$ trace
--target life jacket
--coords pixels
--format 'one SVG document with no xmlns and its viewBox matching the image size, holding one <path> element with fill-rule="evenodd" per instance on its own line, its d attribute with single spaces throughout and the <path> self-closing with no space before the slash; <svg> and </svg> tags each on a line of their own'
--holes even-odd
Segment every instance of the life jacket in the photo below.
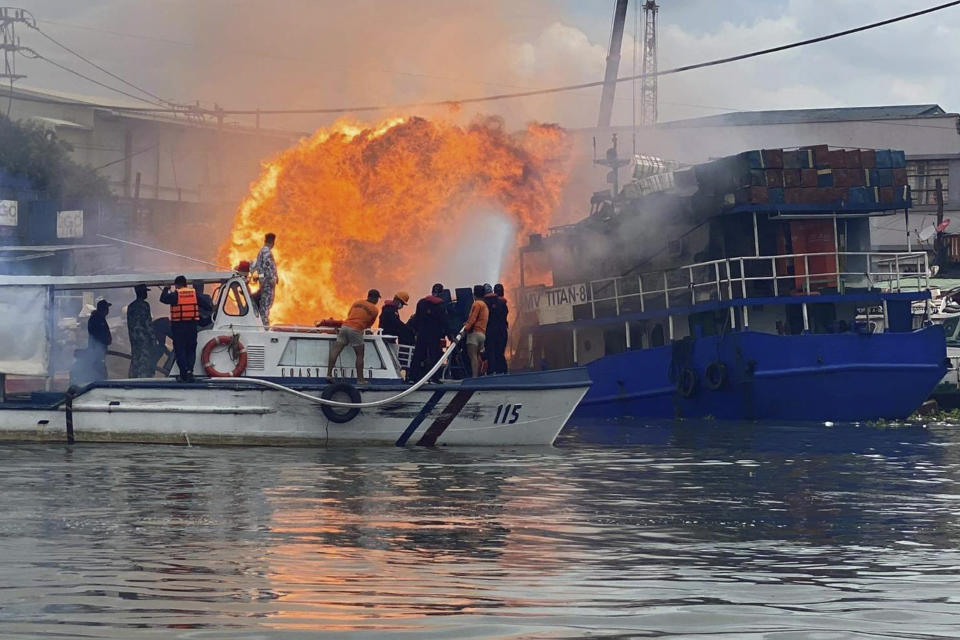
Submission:
<svg viewBox="0 0 960 640">
<path fill-rule="evenodd" d="M 199 308 L 195 289 L 188 286 L 177 289 L 177 304 L 171 305 L 170 314 L 171 322 L 199 321 L 200 317 L 199 312 Z"/>
</svg>

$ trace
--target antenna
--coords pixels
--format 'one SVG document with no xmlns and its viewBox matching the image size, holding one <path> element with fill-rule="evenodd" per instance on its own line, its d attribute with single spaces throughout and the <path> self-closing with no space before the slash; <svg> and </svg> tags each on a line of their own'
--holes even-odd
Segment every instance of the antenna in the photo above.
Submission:
<svg viewBox="0 0 960 640">
<path fill-rule="evenodd" d="M 657 17 L 659 8 L 655 0 L 647 0 L 644 4 L 644 25 L 642 71 L 643 76 L 641 86 L 641 126 L 650 127 L 656 124 L 658 116 L 657 75 Z"/>
</svg>

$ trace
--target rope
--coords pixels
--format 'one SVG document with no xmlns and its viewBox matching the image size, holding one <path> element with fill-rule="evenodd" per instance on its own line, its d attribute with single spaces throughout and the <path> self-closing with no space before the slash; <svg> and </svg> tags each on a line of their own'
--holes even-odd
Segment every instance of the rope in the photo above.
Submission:
<svg viewBox="0 0 960 640">
<path fill-rule="evenodd" d="M 349 409 L 354 408 L 371 408 L 391 404 L 413 393 L 426 384 L 430 379 L 443 365 L 445 361 L 457 346 L 464 335 L 464 329 L 462 328 L 441 357 L 425 375 L 411 387 L 394 396 L 384 399 L 370 402 L 348 403 L 333 401 L 299 391 L 278 383 L 256 378 L 240 377 L 233 377 L 211 378 L 211 382 L 235 382 L 249 383 L 276 390 L 285 392 L 317 404 Z"/>
</svg>

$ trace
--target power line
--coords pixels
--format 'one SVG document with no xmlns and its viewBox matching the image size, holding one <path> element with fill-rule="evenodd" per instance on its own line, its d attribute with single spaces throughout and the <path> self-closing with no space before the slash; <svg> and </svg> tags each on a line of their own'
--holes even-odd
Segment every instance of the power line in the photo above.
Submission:
<svg viewBox="0 0 960 640">
<path fill-rule="evenodd" d="M 376 111 L 486 102 L 571 91 L 602 86 L 605 82 L 601 80 L 586 83 L 519 92 L 489 95 L 481 97 L 389 105 L 371 105 L 347 107 L 299 109 L 226 109 L 219 112 L 226 115 L 297 115 Z M 788 44 L 747 53 L 645 74 L 616 78 L 617 83 L 658 76 L 670 75 L 697 69 L 721 65 L 826 41 L 892 24 L 960 5 L 960 0 L 956 0 L 881 21 L 833 33 Z"/>
<path fill-rule="evenodd" d="M 34 25 L 32 25 L 36 32 L 51 42 L 109 76 L 138 91 L 154 99 L 156 104 L 162 104 L 171 105 L 172 103 L 151 92 L 128 81 L 116 74 L 108 70 L 69 47 L 60 42 Z"/>
<path fill-rule="evenodd" d="M 152 104 L 159 104 L 151 100 L 136 95 L 115 87 L 108 85 L 93 78 L 59 63 L 34 51 L 30 51 L 30 54 L 24 54 L 26 58 L 38 59 L 48 63 L 62 70 L 107 89 L 121 94 L 141 102 Z M 158 110 L 173 110 L 163 105 L 157 107 Z M 124 107 L 114 107 L 122 109 Z"/>
<path fill-rule="evenodd" d="M 379 105 L 367 105 L 348 107 L 289 109 L 224 109 L 212 110 L 199 107 L 124 107 L 113 105 L 99 105 L 91 103 L 78 103 L 92 106 L 130 112 L 163 113 L 183 113 L 187 111 L 208 115 L 301 115 L 380 111 L 386 110 L 444 106 L 485 102 L 552 94 L 598 87 L 604 84 L 603 80 L 579 84 L 470 98 L 452 99 L 437 101 Z M 742 54 L 650 73 L 616 78 L 616 83 L 632 81 L 649 77 L 670 75 L 693 70 L 721 65 L 822 42 L 900 22 L 960 5 L 960 0 L 949 2 L 884 20 L 829 34 L 796 42 Z M 47 59 L 42 58 L 53 64 L 111 90 L 119 92 L 144 102 L 151 102 L 94 80 Z"/>
</svg>

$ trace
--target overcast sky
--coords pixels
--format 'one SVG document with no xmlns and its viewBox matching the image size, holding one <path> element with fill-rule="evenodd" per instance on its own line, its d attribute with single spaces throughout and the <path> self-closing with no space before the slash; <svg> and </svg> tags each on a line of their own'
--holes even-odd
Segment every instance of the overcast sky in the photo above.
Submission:
<svg viewBox="0 0 960 640">
<path fill-rule="evenodd" d="M 23 0 L 20 5 L 32 12 L 44 32 L 124 78 L 167 99 L 237 108 L 290 108 L 333 107 L 466 97 L 602 79 L 614 0 L 251 0 Z M 661 121 L 738 110 L 893 104 L 937 103 L 949 111 L 960 108 L 956 64 L 960 57 L 960 7 L 839 40 L 724 66 L 665 77 L 660 80 Z M 759 49 L 844 29 L 937 4 L 936 0 L 660 0 L 659 52 L 661 69 Z M 534 119 L 575 127 L 592 126 L 597 118 L 598 89 L 569 94 L 489 104 L 467 110 L 502 114 L 512 126 Z M 18 71 L 29 76 L 21 84 L 130 101 L 39 60 L 18 60 Z M 30 30 L 20 29 L 21 43 L 60 63 L 105 82 L 129 90 Z M 630 84 L 619 85 L 614 124 L 630 124 L 632 103 Z M 629 10 L 620 76 L 633 72 L 633 7 Z M 264 120 L 273 126 L 304 128 L 329 122 L 332 116 Z"/>
</svg>

